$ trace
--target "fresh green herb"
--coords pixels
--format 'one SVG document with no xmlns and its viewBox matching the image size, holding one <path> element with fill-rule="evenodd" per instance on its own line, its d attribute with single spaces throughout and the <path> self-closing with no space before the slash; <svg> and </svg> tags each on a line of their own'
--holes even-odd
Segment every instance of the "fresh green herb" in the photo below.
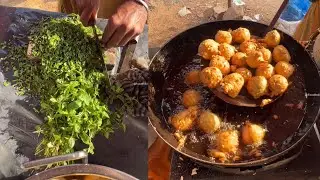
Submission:
<svg viewBox="0 0 320 180">
<path fill-rule="evenodd" d="M 6 81 L 5 82 L 4 80 L 3 85 L 6 87 L 10 85 L 10 82 Z"/>
<path fill-rule="evenodd" d="M 19 95 L 26 93 L 40 98 L 40 105 L 39 112 L 45 114 L 45 122 L 36 128 L 36 132 L 43 137 L 36 150 L 36 154 L 46 157 L 54 156 L 73 152 L 76 142 L 80 141 L 88 146 L 87 151 L 94 154 L 94 147 L 92 140 L 99 132 L 108 138 L 115 128 L 124 127 L 122 119 L 126 112 L 130 113 L 134 105 L 135 100 L 129 97 L 116 83 L 109 85 L 105 82 L 109 81 L 104 73 L 103 64 L 99 58 L 93 34 L 91 27 L 84 27 L 81 23 L 78 15 L 70 15 L 66 17 L 58 19 L 50 18 L 41 22 L 32 29 L 29 39 L 34 46 L 31 53 L 33 57 L 37 57 L 39 61 L 27 57 L 27 47 L 23 46 L 19 47 L 11 45 L 6 47 L 9 52 L 5 60 L 8 66 L 12 67 L 15 79 L 12 83 L 17 90 Z"/>
</svg>

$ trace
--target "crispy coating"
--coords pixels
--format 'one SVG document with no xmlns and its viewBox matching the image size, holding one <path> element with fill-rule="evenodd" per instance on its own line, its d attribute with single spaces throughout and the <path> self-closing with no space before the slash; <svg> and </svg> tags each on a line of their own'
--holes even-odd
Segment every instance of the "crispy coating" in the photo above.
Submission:
<svg viewBox="0 0 320 180">
<path fill-rule="evenodd" d="M 281 75 L 287 78 L 288 79 L 293 73 L 295 69 L 294 66 L 289 63 L 284 61 L 281 61 L 277 63 L 275 67 L 275 71 L 276 73 Z"/>
<path fill-rule="evenodd" d="M 199 118 L 198 125 L 201 130 L 205 133 L 213 133 L 217 131 L 220 127 L 220 123 L 221 121 L 219 117 L 215 114 L 208 110 L 202 112 Z"/>
<path fill-rule="evenodd" d="M 211 60 L 209 66 L 218 68 L 221 71 L 223 75 L 226 75 L 230 73 L 230 65 L 228 61 L 222 56 L 216 55 L 214 55 Z"/>
<path fill-rule="evenodd" d="M 250 40 L 251 36 L 250 31 L 248 29 L 240 27 L 240 28 L 237 29 L 233 31 L 232 32 L 233 41 L 237 43 L 244 43 L 242 42 L 246 41 Z"/>
<path fill-rule="evenodd" d="M 251 51 L 248 56 L 246 60 L 247 65 L 252 68 L 257 68 L 261 63 L 265 63 L 266 62 L 263 57 L 263 54 L 259 51 Z"/>
<path fill-rule="evenodd" d="M 269 46 L 267 47 L 273 48 L 280 44 L 281 38 L 281 37 L 278 31 L 277 30 L 273 30 L 269 32 L 268 32 L 264 38 L 264 42 Z"/>
<path fill-rule="evenodd" d="M 199 92 L 195 90 L 191 89 L 188 90 L 183 93 L 182 102 L 182 103 L 185 107 L 189 107 L 198 105 L 199 103 L 202 98 Z"/>
<path fill-rule="evenodd" d="M 289 62 L 291 61 L 291 57 L 290 54 L 286 48 L 282 45 L 279 45 L 275 47 L 272 53 L 273 58 L 275 62 L 286 61 L 284 62 Z"/>
<path fill-rule="evenodd" d="M 264 95 L 268 92 L 268 83 L 267 79 L 263 76 L 256 76 L 251 78 L 250 78 L 247 83 L 247 90 L 249 94 L 253 96 L 254 99 L 257 99 Z"/>
<path fill-rule="evenodd" d="M 253 76 L 252 75 L 251 71 L 246 68 L 237 68 L 235 72 L 240 74 L 244 79 L 245 84 L 248 80 L 249 79 Z"/>
<path fill-rule="evenodd" d="M 218 47 L 219 49 L 219 43 L 218 43 L 212 39 L 207 39 L 203 41 L 202 41 L 199 46 L 198 49 L 198 54 L 205 59 L 210 60 L 212 56 L 218 54 L 219 52 Z"/>
<path fill-rule="evenodd" d="M 228 159 L 228 155 L 226 153 L 219 151 L 215 149 L 208 149 L 207 152 L 209 156 L 214 158 L 218 160 L 223 163 L 224 161 L 225 163 Z"/>
<path fill-rule="evenodd" d="M 238 73 L 233 73 L 224 77 L 220 85 L 221 85 L 222 88 L 225 94 L 228 94 L 230 97 L 235 98 L 240 92 L 244 84 L 244 78 Z"/>
<path fill-rule="evenodd" d="M 223 75 L 221 71 L 218 68 L 214 67 L 206 67 L 208 68 L 204 68 L 200 73 L 200 79 L 202 83 L 206 86 L 210 88 L 215 88 L 221 81 L 223 77 Z"/>
<path fill-rule="evenodd" d="M 256 71 L 255 75 L 258 76 L 263 76 L 267 79 L 268 79 L 273 75 L 275 74 L 274 68 L 271 64 L 263 63 L 261 64 L 260 64 L 256 70 Z"/>
<path fill-rule="evenodd" d="M 263 54 L 263 56 L 264 60 L 269 63 L 273 62 L 272 61 L 272 54 L 270 50 L 266 48 L 263 47 L 258 50 Z"/>
<path fill-rule="evenodd" d="M 246 41 L 240 44 L 240 51 L 246 54 L 248 54 L 252 51 L 255 51 L 257 48 L 257 44 L 254 42 L 250 41 Z"/>
<path fill-rule="evenodd" d="M 194 70 L 190 72 L 185 76 L 185 83 L 189 85 L 193 85 L 201 83 L 200 82 L 200 71 L 198 70 Z"/>
<path fill-rule="evenodd" d="M 215 37 L 216 42 L 220 43 L 224 43 L 231 44 L 232 42 L 232 36 L 230 32 L 226 31 L 219 30 L 216 34 Z"/>
<path fill-rule="evenodd" d="M 247 55 L 245 53 L 241 52 L 236 52 L 238 53 L 234 53 L 236 54 L 232 57 L 231 62 L 232 65 L 235 65 L 239 67 L 244 67 L 246 65 L 246 61 Z"/>
<path fill-rule="evenodd" d="M 242 142 L 246 145 L 252 145 L 256 147 L 260 146 L 263 142 L 265 136 L 266 130 L 261 126 L 256 124 L 252 124 L 248 120 L 242 128 Z"/>
<path fill-rule="evenodd" d="M 220 55 L 225 57 L 225 59 L 229 61 L 234 54 L 235 54 L 235 50 L 236 50 L 234 46 L 231 45 L 226 43 L 222 43 L 221 45 L 220 43 L 218 50 L 219 48 Z"/>
<path fill-rule="evenodd" d="M 217 135 L 216 136 L 216 142 L 217 150 L 220 150 L 218 151 L 223 152 L 227 153 L 236 154 L 237 151 L 239 146 L 239 132 L 236 130 L 226 130 L 224 131 L 219 131 Z"/>
<path fill-rule="evenodd" d="M 196 118 L 198 117 L 199 109 L 198 107 L 194 106 L 192 107 L 191 107 L 174 115 L 175 116 L 170 117 L 170 121 L 172 125 L 176 130 L 183 131 L 187 131 L 192 129 L 196 123 Z"/>
<path fill-rule="evenodd" d="M 288 86 L 289 85 L 287 80 L 284 76 L 276 74 L 277 75 L 274 75 L 268 80 L 269 88 L 271 92 L 271 97 L 276 96 L 277 96 L 283 93 L 287 90 Z"/>
</svg>

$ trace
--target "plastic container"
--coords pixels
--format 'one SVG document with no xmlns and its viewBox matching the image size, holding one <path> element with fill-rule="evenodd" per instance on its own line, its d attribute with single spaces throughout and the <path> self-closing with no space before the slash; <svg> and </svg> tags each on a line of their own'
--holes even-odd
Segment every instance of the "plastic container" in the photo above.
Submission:
<svg viewBox="0 0 320 180">
<path fill-rule="evenodd" d="M 290 0 L 287 6 L 284 10 L 280 17 L 282 20 L 289 21 L 298 21 L 302 20 L 305 15 L 307 12 L 311 4 L 312 3 L 308 0 Z"/>
</svg>

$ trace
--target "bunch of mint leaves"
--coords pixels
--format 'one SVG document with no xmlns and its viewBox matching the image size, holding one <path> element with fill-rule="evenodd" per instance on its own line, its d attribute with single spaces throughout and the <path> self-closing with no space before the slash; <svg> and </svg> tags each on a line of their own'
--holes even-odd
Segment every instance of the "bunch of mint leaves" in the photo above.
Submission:
<svg viewBox="0 0 320 180">
<path fill-rule="evenodd" d="M 14 78 L 13 82 L 5 82 L 6 85 L 12 84 L 18 91 L 19 95 L 28 95 L 36 97 L 40 99 L 40 105 L 39 112 L 45 116 L 44 123 L 36 127 L 36 131 L 42 138 L 40 143 L 36 149 L 36 154 L 44 157 L 48 157 L 71 153 L 74 151 L 75 142 L 80 141 L 87 145 L 87 152 L 93 154 L 95 149 L 92 140 L 99 133 L 108 138 L 110 133 L 113 133 L 116 128 L 125 127 L 122 121 L 123 117 L 126 113 L 131 113 L 136 100 L 129 97 L 120 86 L 115 83 L 109 84 L 110 80 L 105 74 L 104 65 L 98 53 L 92 27 L 84 27 L 80 21 L 78 15 L 73 14 L 62 18 L 51 18 L 45 19 L 34 26 L 30 32 L 29 40 L 33 45 L 31 54 L 38 59 L 31 59 L 27 55 L 27 46 L 15 46 L 9 43 L 2 43 L 1 47 L 8 51 L 8 55 L 2 60 L 8 66 L 7 71 L 12 67 Z M 103 34 L 98 28 L 98 35 Z"/>
</svg>

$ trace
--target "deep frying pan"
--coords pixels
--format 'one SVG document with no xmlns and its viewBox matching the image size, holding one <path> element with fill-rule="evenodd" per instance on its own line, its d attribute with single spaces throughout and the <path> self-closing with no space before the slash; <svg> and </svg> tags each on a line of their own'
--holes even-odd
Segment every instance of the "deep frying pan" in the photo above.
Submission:
<svg viewBox="0 0 320 180">
<path fill-rule="evenodd" d="M 316 64 L 310 56 L 300 44 L 288 35 L 278 30 L 282 35 L 281 44 L 286 47 L 292 56 L 293 63 L 297 66 L 297 70 L 292 80 L 295 84 L 279 100 L 264 108 L 249 108 L 233 106 L 222 101 L 212 95 L 211 96 L 208 107 L 222 116 L 227 118 L 229 122 L 242 122 L 248 118 L 252 121 L 267 125 L 269 131 L 267 136 L 269 152 L 266 153 L 264 158 L 258 159 L 249 159 L 243 162 L 227 163 L 214 162 L 193 146 L 178 148 L 178 142 L 173 135 L 173 130 L 167 121 L 169 116 L 173 114 L 177 105 L 172 99 L 179 99 L 181 94 L 186 88 L 181 81 L 183 78 L 179 71 L 187 64 L 194 63 L 198 63 L 196 57 L 198 45 L 205 39 L 214 37 L 214 34 L 219 30 L 235 29 L 241 27 L 248 28 L 253 35 L 261 37 L 268 26 L 256 22 L 237 20 L 232 20 L 228 21 L 220 21 L 212 22 L 200 25 L 183 32 L 166 43 L 156 54 L 152 60 L 150 68 L 151 78 L 149 89 L 149 118 L 150 122 L 160 137 L 169 145 L 174 149 L 182 154 L 202 163 L 227 167 L 249 167 L 262 165 L 273 161 L 283 156 L 290 150 L 299 144 L 303 140 L 318 118 L 320 105 L 320 86 L 316 83 L 320 81 L 320 76 Z M 276 142 L 271 149 L 270 142 Z"/>
</svg>

